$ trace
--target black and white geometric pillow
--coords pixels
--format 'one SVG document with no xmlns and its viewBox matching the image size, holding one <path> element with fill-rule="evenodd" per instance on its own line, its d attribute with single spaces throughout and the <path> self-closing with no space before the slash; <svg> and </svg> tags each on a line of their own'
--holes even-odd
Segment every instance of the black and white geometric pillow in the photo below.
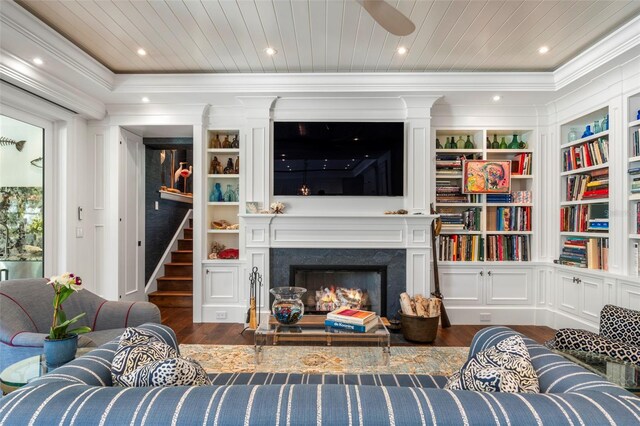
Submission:
<svg viewBox="0 0 640 426">
<path fill-rule="evenodd" d="M 576 351 L 587 352 L 606 356 L 623 361 L 640 365 L 640 346 L 629 344 L 603 337 L 600 335 L 586 330 L 565 328 L 556 331 L 554 339 L 548 343 L 549 348 L 564 351 Z"/>
<path fill-rule="evenodd" d="M 174 348 L 166 344 L 147 332 L 133 328 L 127 328 L 123 334 L 113 359 L 111 369 L 113 385 L 130 386 L 129 380 L 123 380 L 123 377 L 148 364 L 170 358 L 176 358 L 180 355 Z"/>
<path fill-rule="evenodd" d="M 195 386 L 210 385 L 211 383 L 204 369 L 197 361 L 186 358 L 170 358 L 150 363 L 139 368 L 129 374 L 121 376 L 121 381 L 128 386 L 134 387 L 157 386 Z"/>
<path fill-rule="evenodd" d="M 484 392 L 540 393 L 538 378 L 531 362 L 530 355 L 522 338 L 517 336 L 512 336 L 485 350 L 477 353 L 467 361 L 461 369 L 450 377 L 444 389 L 455 390 L 468 390 Z"/>
<path fill-rule="evenodd" d="M 613 305 L 605 305 L 600 313 L 600 322 L 599 335 L 606 339 L 616 340 L 625 344 L 640 345 L 640 311 L 634 310 Z"/>
</svg>

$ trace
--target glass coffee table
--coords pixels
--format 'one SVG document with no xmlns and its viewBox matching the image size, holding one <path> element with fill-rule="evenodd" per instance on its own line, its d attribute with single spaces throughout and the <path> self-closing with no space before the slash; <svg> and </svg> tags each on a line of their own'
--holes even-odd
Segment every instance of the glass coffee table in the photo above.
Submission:
<svg viewBox="0 0 640 426">
<path fill-rule="evenodd" d="M 0 386 L 3 395 L 10 393 L 25 385 L 34 379 L 48 373 L 48 369 L 45 360 L 44 355 L 36 355 L 17 362 L 7 367 L 0 374 Z M 96 348 L 92 347 L 78 348 L 76 354 L 76 358 L 81 356 Z"/>
<path fill-rule="evenodd" d="M 268 322 L 264 322 L 255 330 L 255 361 L 258 365 L 263 359 L 265 347 L 282 345 L 283 346 L 304 346 L 308 345 L 317 346 L 359 346 L 380 347 L 382 352 L 382 365 L 389 365 L 390 349 L 390 335 L 386 327 L 386 318 L 377 317 L 378 326 L 368 332 L 361 333 L 345 330 L 336 330 L 325 327 L 324 322 L 327 316 L 321 315 L 308 315 L 303 317 L 301 321 L 292 326 L 285 326 L 278 323 L 274 318 L 270 317 Z"/>
<path fill-rule="evenodd" d="M 640 394 L 640 366 L 632 363 L 619 360 L 604 355 L 581 351 L 555 351 L 571 361 L 605 378 L 609 381 L 624 388 L 629 391 L 636 394 Z"/>
</svg>

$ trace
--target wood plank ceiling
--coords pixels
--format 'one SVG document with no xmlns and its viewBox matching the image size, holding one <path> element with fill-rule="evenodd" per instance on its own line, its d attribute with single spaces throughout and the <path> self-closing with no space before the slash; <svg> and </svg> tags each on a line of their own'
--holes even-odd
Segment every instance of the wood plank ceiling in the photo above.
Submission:
<svg viewBox="0 0 640 426">
<path fill-rule="evenodd" d="M 640 14 L 640 0 L 553 1 L 467 1 L 387 0 L 415 22 L 416 30 L 406 37 L 393 36 L 377 25 L 355 0 L 177 0 L 165 1 L 19 0 L 19 3 L 114 72 L 129 73 L 214 72 L 220 73 L 315 72 L 523 71 L 547 71 L 554 70 L 617 28 Z M 541 56 L 537 51 L 540 46 L 549 46 L 549 52 Z M 268 47 L 276 48 L 277 54 L 270 56 L 263 51 Z M 400 45 L 409 49 L 405 56 L 396 53 Z M 143 47 L 148 54 L 142 58 L 135 52 Z"/>
</svg>

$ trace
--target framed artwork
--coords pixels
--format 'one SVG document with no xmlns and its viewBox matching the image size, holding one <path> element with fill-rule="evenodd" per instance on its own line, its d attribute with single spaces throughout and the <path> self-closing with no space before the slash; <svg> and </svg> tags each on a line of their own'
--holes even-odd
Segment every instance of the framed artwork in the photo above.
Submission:
<svg viewBox="0 0 640 426">
<path fill-rule="evenodd" d="M 511 169 L 511 160 L 468 160 L 463 162 L 463 185 L 462 192 L 468 194 L 510 193 Z"/>
</svg>

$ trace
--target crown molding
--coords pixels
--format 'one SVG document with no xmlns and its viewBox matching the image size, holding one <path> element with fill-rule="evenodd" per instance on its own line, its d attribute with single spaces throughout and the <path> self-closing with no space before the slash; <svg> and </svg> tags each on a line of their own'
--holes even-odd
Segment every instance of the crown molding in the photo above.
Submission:
<svg viewBox="0 0 640 426">
<path fill-rule="evenodd" d="M 46 55 L 51 57 L 62 63 L 68 70 L 80 74 L 102 89 L 111 91 L 113 87 L 114 73 L 88 55 L 82 50 L 13 1 L 3 1 L 0 16 L 0 22 L 4 32 L 10 29 L 32 43 Z"/>
<path fill-rule="evenodd" d="M 106 111 L 104 103 L 69 84 L 47 73 L 27 62 L 5 51 L 0 48 L 0 77 L 4 80 L 27 91 L 57 104 L 88 118 L 103 118 Z"/>
<path fill-rule="evenodd" d="M 640 16 L 638 16 L 609 35 L 594 45 L 588 48 L 559 68 L 553 72 L 554 82 L 556 91 L 561 89 L 574 82 L 593 71 L 640 44 Z"/>
<path fill-rule="evenodd" d="M 481 73 L 432 73 L 305 73 L 223 74 L 119 74 L 115 76 L 114 88 L 113 92 L 117 94 L 188 93 L 317 93 L 416 93 L 454 91 L 554 91 L 553 73 L 539 72 Z"/>
</svg>

